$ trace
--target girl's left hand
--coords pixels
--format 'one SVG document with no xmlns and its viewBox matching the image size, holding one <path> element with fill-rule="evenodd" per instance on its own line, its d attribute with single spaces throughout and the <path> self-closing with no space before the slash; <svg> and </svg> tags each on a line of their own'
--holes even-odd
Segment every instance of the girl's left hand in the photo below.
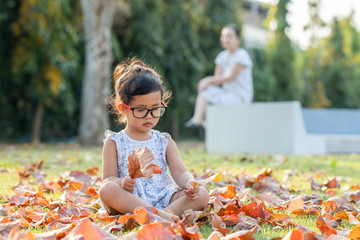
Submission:
<svg viewBox="0 0 360 240">
<path fill-rule="evenodd" d="M 187 188 L 183 190 L 184 192 L 190 200 L 194 200 L 198 198 L 199 190 L 200 190 L 199 185 L 195 185 L 197 186 L 193 187 L 193 182 L 195 181 L 191 181 L 187 184 Z"/>
</svg>

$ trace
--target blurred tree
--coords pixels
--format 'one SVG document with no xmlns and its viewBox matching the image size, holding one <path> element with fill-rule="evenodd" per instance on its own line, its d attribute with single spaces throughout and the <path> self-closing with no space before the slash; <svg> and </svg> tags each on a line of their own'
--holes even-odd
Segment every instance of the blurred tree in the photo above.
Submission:
<svg viewBox="0 0 360 240">
<path fill-rule="evenodd" d="M 326 43 L 326 46 L 324 60 L 324 65 L 322 70 L 323 74 L 325 87 L 327 95 L 332 103 L 330 107 L 344 107 L 344 102 L 346 98 L 346 87 L 349 82 L 346 63 L 346 56 L 344 50 L 344 38 L 338 19 L 334 18 L 331 26 L 332 32 Z"/>
<path fill-rule="evenodd" d="M 131 0 L 129 3 L 132 13 L 126 27 L 126 32 L 124 32 L 124 36 L 123 43 L 125 56 L 141 58 L 147 63 L 157 68 L 161 72 L 164 64 L 163 60 L 164 54 L 164 43 L 166 36 L 164 36 L 164 25 L 163 21 L 164 11 L 164 0 Z"/>
<path fill-rule="evenodd" d="M 271 71 L 270 65 L 268 64 L 265 49 L 261 48 L 253 48 L 248 51 L 253 61 L 253 68 L 254 90 L 254 101 L 264 101 L 262 102 L 270 101 L 274 101 L 277 97 L 277 92 L 276 94 L 277 86 L 277 82 Z"/>
<path fill-rule="evenodd" d="M 190 112 L 187 106 L 189 106 L 189 98 L 194 95 L 194 89 L 198 79 L 203 75 L 203 54 L 200 48 L 200 37 L 196 32 L 195 23 L 197 6 L 193 0 L 175 0 L 165 4 L 163 24 L 164 24 L 164 52 L 167 53 L 163 55 L 164 77 L 167 80 L 174 95 L 171 104 L 172 111 L 170 113 L 172 137 L 177 138 L 179 133 L 179 123 L 183 123 L 189 117 Z"/>
<path fill-rule="evenodd" d="M 330 106 L 331 102 L 329 100 L 326 95 L 323 79 L 322 68 L 322 60 L 323 58 L 322 51 L 318 51 L 321 46 L 321 39 L 319 35 L 321 31 L 326 25 L 319 16 L 319 12 L 321 4 L 321 0 L 308 0 L 308 6 L 310 15 L 310 19 L 309 24 L 305 25 L 304 30 L 310 32 L 310 41 L 309 45 L 305 51 L 301 53 L 302 61 L 302 65 L 298 67 L 302 73 L 300 77 L 305 83 L 305 94 L 303 104 L 305 106 L 313 108 L 321 108 Z"/>
<path fill-rule="evenodd" d="M 21 84 L 14 80 L 11 70 L 12 62 L 11 64 L 12 51 L 15 47 L 16 43 L 14 40 L 14 36 L 9 26 L 18 19 L 18 12 L 19 4 L 17 1 L 9 0 L 4 0 L 0 2 L 0 107 L 1 111 L 0 116 L 0 130 L 1 128 L 0 140 L 3 140 L 15 138 L 19 136 L 18 132 L 26 128 L 22 121 L 28 115 L 23 106 L 21 99 L 24 94 Z"/>
<path fill-rule="evenodd" d="M 79 54 L 76 48 L 79 38 L 76 32 L 79 26 L 77 24 L 81 16 L 76 10 L 76 5 L 69 0 L 58 0 L 54 1 L 38 0 L 31 1 L 21 0 L 18 5 L 19 14 L 17 20 L 11 24 L 11 29 L 14 36 L 15 45 L 12 54 L 12 73 L 17 84 L 21 87 L 25 86 L 23 96 L 18 100 L 22 101 L 27 100 L 36 105 L 35 109 L 30 106 L 32 112 L 30 116 L 34 118 L 32 130 L 32 142 L 36 144 L 40 141 L 43 116 L 45 107 L 57 107 L 54 103 L 54 99 L 61 99 L 61 105 L 65 112 L 73 112 L 73 94 L 69 84 L 69 79 L 78 68 L 79 58 Z M 30 103 L 26 102 L 22 105 L 27 105 Z"/>
<path fill-rule="evenodd" d="M 85 67 L 85 72 L 83 82 L 81 105 L 81 113 L 79 133 L 79 139 L 81 144 L 86 145 L 97 145 L 102 142 L 104 131 L 109 128 L 109 119 L 107 111 L 107 99 L 109 95 L 109 85 L 111 77 L 112 52 L 111 39 L 111 32 L 114 14 L 116 8 L 117 0 L 98 1 L 96 0 L 82 0 L 81 4 L 84 16 L 83 26 L 84 26 L 86 42 Z"/>
<path fill-rule="evenodd" d="M 276 80 L 277 83 L 276 100 L 291 100 L 300 99 L 301 95 L 299 91 L 299 83 L 295 77 L 295 55 L 292 43 L 286 34 L 286 30 L 288 29 L 289 25 L 286 18 L 288 11 L 287 6 L 292 0 L 279 0 L 277 5 L 273 5 L 270 9 L 269 15 L 267 20 L 268 24 L 275 23 L 276 27 L 272 34 L 267 48 L 268 56 L 268 61 L 270 65 L 271 72 Z"/>
<path fill-rule="evenodd" d="M 228 0 L 217 0 L 215 1 L 197 1 L 199 8 L 198 13 L 199 17 L 196 18 L 196 23 L 195 29 L 201 37 L 200 47 L 203 52 L 205 57 L 204 61 L 205 65 L 205 75 L 213 75 L 215 66 L 214 60 L 218 53 L 222 50 L 220 42 L 220 34 L 223 27 L 231 23 L 237 24 L 240 30 L 241 28 L 241 13 L 242 1 Z"/>
<path fill-rule="evenodd" d="M 340 21 L 334 17 L 331 27 L 332 30 L 330 35 L 326 40 L 324 62 L 323 72 L 326 91 L 332 103 L 331 107 L 335 107 L 340 108 L 344 107 L 351 108 L 356 108 L 360 107 L 360 98 L 359 94 L 360 90 L 360 77 L 358 67 L 360 63 L 360 55 L 358 51 L 358 36 L 359 34 L 352 24 L 352 14 L 347 18 Z"/>
</svg>

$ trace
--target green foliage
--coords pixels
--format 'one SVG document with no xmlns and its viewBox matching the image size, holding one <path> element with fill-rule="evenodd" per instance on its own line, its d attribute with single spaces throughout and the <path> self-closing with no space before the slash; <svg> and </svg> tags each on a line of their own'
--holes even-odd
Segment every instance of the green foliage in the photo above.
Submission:
<svg viewBox="0 0 360 240">
<path fill-rule="evenodd" d="M 277 84 L 276 95 L 275 100 L 296 100 L 300 98 L 298 88 L 299 88 L 297 80 L 295 77 L 295 54 L 293 45 L 286 33 L 286 31 L 289 25 L 286 19 L 288 11 L 287 6 L 292 0 L 279 0 L 278 4 L 272 7 L 271 12 L 272 14 L 269 15 L 269 21 L 274 20 L 276 23 L 276 28 L 272 34 L 267 50 L 268 52 L 268 62 L 270 65 L 270 70 L 276 80 Z"/>
<path fill-rule="evenodd" d="M 38 0 L 34 1 L 6 1 L 2 3 L 1 16 L 9 15 L 1 23 L 11 27 L 5 30 L 8 35 L 4 38 L 11 47 L 4 49 L 8 64 L 3 70 L 12 84 L 8 87 L 15 92 L 9 96 L 8 101 L 1 101 L 2 107 L 8 111 L 7 119 L 16 121 L 20 119 L 21 123 L 5 125 L 8 135 L 1 136 L 7 138 L 12 134 L 21 135 L 28 134 L 33 123 L 33 118 L 36 105 L 40 102 L 44 103 L 48 110 L 44 112 L 46 117 L 54 118 L 47 123 L 55 126 L 68 118 L 71 118 L 77 109 L 77 98 L 75 91 L 80 88 L 73 85 L 80 85 L 81 73 L 81 57 L 82 51 L 78 50 L 81 45 L 81 38 L 78 32 L 81 26 L 81 15 L 78 4 L 74 4 L 69 0 L 59 0 L 53 1 Z M 72 123 L 72 129 L 77 127 L 77 121 L 67 121 Z M 22 127 L 16 130 L 10 125 Z M 49 134 L 54 135 L 50 130 Z"/>
<path fill-rule="evenodd" d="M 221 51 L 220 38 L 221 29 L 225 26 L 231 23 L 237 24 L 241 30 L 241 19 L 240 21 L 241 13 L 240 9 L 241 4 L 239 1 L 231 0 L 218 0 L 216 1 L 205 1 L 201 4 L 199 4 L 199 10 L 200 17 L 198 20 L 198 28 L 197 32 L 201 37 L 200 47 L 203 52 L 205 57 L 204 61 L 205 65 L 205 75 L 212 75 L 214 72 L 215 63 L 214 62 L 216 55 Z"/>
<path fill-rule="evenodd" d="M 331 34 L 326 42 L 326 46 L 323 70 L 324 83 L 327 95 L 331 102 L 331 107 L 338 107 L 336 108 L 347 107 L 354 108 L 359 107 L 360 97 L 354 93 L 359 91 L 359 77 L 357 69 L 356 71 L 356 66 L 359 62 L 357 57 L 358 53 L 354 53 L 346 49 L 356 49 L 356 44 L 352 45 L 351 42 L 346 43 L 346 31 L 350 26 L 349 21 L 340 22 L 335 18 L 331 26 L 332 30 Z"/>
<path fill-rule="evenodd" d="M 129 57 L 134 56 L 141 58 L 147 63 L 154 66 L 161 71 L 163 66 L 164 46 L 164 42 L 166 38 L 164 35 L 163 17 L 164 11 L 164 5 L 163 0 L 135 0 L 129 2 L 131 8 L 132 14 L 127 27 L 123 36 L 124 55 Z"/>
<path fill-rule="evenodd" d="M 16 139 L 26 140 L 31 130 L 36 105 L 40 102 L 45 104 L 42 139 L 65 138 L 77 135 L 84 55 L 84 41 L 81 29 L 81 9 L 78 1 L 64 0 L 47 1 L 43 0 L 2 0 L 0 4 L 0 108 L 2 112 L 0 116 L 1 140 Z M 179 132 L 181 137 L 186 137 L 195 132 L 182 131 L 182 123 L 189 118 L 192 113 L 197 92 L 196 87 L 199 79 L 214 72 L 214 59 L 221 49 L 219 40 L 221 28 L 226 24 L 235 23 L 241 26 L 241 2 L 233 0 L 204 1 L 194 0 L 179 1 L 149 0 L 122 1 L 116 16 L 111 40 L 115 57 L 114 64 L 128 57 L 136 56 L 157 69 L 174 94 L 165 117 L 160 120 L 159 129 L 175 133 Z M 337 107 L 360 108 L 360 43 L 359 32 L 353 23 L 354 13 L 345 18 L 331 22 L 331 35 L 322 39 L 318 34 L 325 25 L 319 16 L 320 0 L 309 0 L 310 20 L 305 29 L 311 36 L 310 46 L 303 50 L 290 41 L 286 34 L 289 24 L 286 19 L 290 0 L 280 0 L 270 10 L 268 20 L 276 23 L 270 37 L 269 45 L 264 48 L 248 49 L 254 63 L 253 74 L 256 101 L 300 100 L 305 107 Z"/>
<path fill-rule="evenodd" d="M 257 48 L 253 48 L 255 49 L 250 49 L 249 53 L 253 61 L 253 68 L 254 90 L 255 94 L 254 101 L 259 101 L 263 102 L 270 101 L 275 101 L 277 93 L 276 90 L 277 86 L 277 82 L 271 71 L 270 65 L 268 63 L 266 57 L 266 53 L 265 49 Z"/>
</svg>

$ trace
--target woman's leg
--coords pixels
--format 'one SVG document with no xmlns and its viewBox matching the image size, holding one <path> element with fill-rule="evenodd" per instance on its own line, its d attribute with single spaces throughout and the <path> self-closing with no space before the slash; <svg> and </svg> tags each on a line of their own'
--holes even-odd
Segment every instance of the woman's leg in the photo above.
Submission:
<svg viewBox="0 0 360 240">
<path fill-rule="evenodd" d="M 209 201 L 209 194 L 205 187 L 200 187 L 198 198 L 194 200 L 190 200 L 187 196 L 183 191 L 180 191 L 175 193 L 170 200 L 170 202 L 169 206 L 164 209 L 169 210 L 179 217 L 183 214 L 185 210 L 190 209 L 197 211 L 195 210 L 200 210 L 204 209 L 207 205 Z"/>
<path fill-rule="evenodd" d="M 113 210 L 119 213 L 124 214 L 129 213 L 133 213 L 136 207 L 147 207 L 152 206 L 142 199 L 135 195 L 125 190 L 117 184 L 112 182 L 105 182 L 101 187 L 99 191 L 99 195 L 101 200 L 106 207 L 113 212 Z M 174 215 L 163 210 L 159 210 L 159 214 L 158 215 L 167 220 L 173 221 L 176 217 Z"/>
<path fill-rule="evenodd" d="M 207 100 L 206 100 L 201 91 L 198 94 L 196 101 L 195 107 L 194 114 L 190 121 L 194 124 L 197 125 L 203 125 L 205 118 L 205 114 L 206 108 L 208 104 Z"/>
</svg>

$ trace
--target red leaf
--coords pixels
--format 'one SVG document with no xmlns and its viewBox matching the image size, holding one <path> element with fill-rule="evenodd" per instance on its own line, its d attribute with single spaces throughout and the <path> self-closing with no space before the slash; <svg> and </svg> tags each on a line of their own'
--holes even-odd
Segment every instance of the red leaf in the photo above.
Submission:
<svg viewBox="0 0 360 240">
<path fill-rule="evenodd" d="M 83 239 L 88 240 L 109 239 L 116 239 L 116 237 L 109 233 L 103 230 L 97 225 L 91 222 L 91 220 L 87 218 L 81 221 L 63 240 L 79 239 L 79 234 Z"/>
<path fill-rule="evenodd" d="M 151 240 L 155 239 L 170 240 L 174 239 L 174 238 L 171 232 L 164 226 L 160 223 L 158 222 L 150 224 L 144 225 L 143 225 L 137 233 L 136 236 L 138 240 Z"/>
<path fill-rule="evenodd" d="M 248 204 L 241 207 L 240 211 L 244 212 L 246 215 L 255 218 L 260 218 L 265 219 L 263 218 L 267 217 L 265 216 L 270 214 L 265 210 L 265 207 L 263 203 L 252 202 Z"/>
<path fill-rule="evenodd" d="M 18 206 L 23 205 L 27 206 L 28 204 L 29 206 L 29 199 L 26 197 L 24 197 L 19 195 L 15 195 L 10 198 L 9 203 L 11 206 L 14 205 Z"/>
<path fill-rule="evenodd" d="M 157 174 L 158 173 L 162 173 L 161 169 L 156 165 L 155 166 L 152 162 L 154 158 L 154 157 L 152 153 L 148 148 L 144 147 L 145 148 L 138 148 L 132 151 L 128 157 L 128 167 L 129 175 L 130 177 L 135 179 L 136 178 L 145 177 L 149 179 L 153 176 L 155 169 Z"/>
<path fill-rule="evenodd" d="M 298 229 L 294 229 L 288 233 L 283 239 L 284 240 L 303 240 L 304 238 L 304 233 Z"/>
<path fill-rule="evenodd" d="M 87 170 L 86 169 L 86 173 L 92 176 L 97 175 L 98 169 L 98 167 L 94 166 L 96 167 L 91 168 Z"/>
<path fill-rule="evenodd" d="M 349 234 L 347 238 L 350 239 L 359 239 L 360 237 L 360 226 L 356 226 Z"/>
<path fill-rule="evenodd" d="M 322 234 L 327 234 L 325 235 L 329 236 L 333 234 L 337 234 L 336 230 L 328 226 L 325 222 L 322 216 L 320 214 L 316 220 L 316 224 L 319 229 L 320 230 Z"/>
<path fill-rule="evenodd" d="M 228 185 L 227 188 L 226 192 L 222 193 L 221 196 L 225 198 L 232 198 L 236 197 L 235 186 L 233 185 Z"/>
<path fill-rule="evenodd" d="M 153 164 L 154 170 L 153 169 L 154 174 L 161 174 L 162 172 L 161 168 L 157 165 L 155 164 Z"/>
</svg>

